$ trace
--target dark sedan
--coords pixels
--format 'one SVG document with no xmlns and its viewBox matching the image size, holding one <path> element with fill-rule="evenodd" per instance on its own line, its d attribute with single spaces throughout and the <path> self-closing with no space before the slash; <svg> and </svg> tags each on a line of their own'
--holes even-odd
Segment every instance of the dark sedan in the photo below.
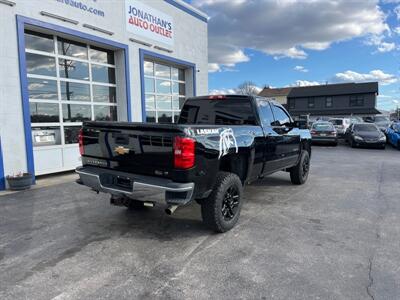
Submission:
<svg viewBox="0 0 400 300">
<path fill-rule="evenodd" d="M 351 147 L 369 147 L 380 148 L 384 149 L 386 144 L 386 137 L 376 125 L 372 123 L 357 123 L 350 126 L 348 131 L 346 135 L 346 139 Z"/>
<path fill-rule="evenodd" d="M 311 134 L 313 143 L 328 143 L 332 144 L 336 146 L 338 142 L 337 132 L 334 126 L 331 122 L 322 121 L 318 121 L 314 123 L 313 124 L 310 132 Z"/>
</svg>

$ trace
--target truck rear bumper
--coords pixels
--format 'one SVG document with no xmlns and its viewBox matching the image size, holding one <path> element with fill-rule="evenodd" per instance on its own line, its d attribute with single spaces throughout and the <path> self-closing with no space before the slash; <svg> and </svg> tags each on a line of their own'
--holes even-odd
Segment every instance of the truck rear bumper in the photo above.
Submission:
<svg viewBox="0 0 400 300">
<path fill-rule="evenodd" d="M 145 202 L 166 203 L 172 205 L 183 205 L 188 203 L 192 198 L 195 186 L 193 182 L 187 183 L 177 183 L 169 179 L 133 174 L 93 167 L 78 167 L 76 171 L 79 175 L 82 184 L 92 188 L 93 190 L 108 193 L 116 196 L 120 196 Z"/>
</svg>

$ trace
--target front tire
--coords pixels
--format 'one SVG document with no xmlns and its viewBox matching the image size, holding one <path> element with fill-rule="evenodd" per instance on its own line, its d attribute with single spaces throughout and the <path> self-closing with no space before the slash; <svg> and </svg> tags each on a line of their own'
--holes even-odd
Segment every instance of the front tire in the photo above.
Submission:
<svg viewBox="0 0 400 300">
<path fill-rule="evenodd" d="M 290 174 L 291 182 L 294 184 L 299 185 L 304 184 L 307 180 L 309 172 L 310 164 L 310 159 L 308 151 L 302 151 L 300 159 L 297 165 L 290 169 Z"/>
<path fill-rule="evenodd" d="M 209 197 L 201 201 L 201 210 L 203 222 L 206 226 L 215 231 L 221 233 L 228 231 L 235 226 L 239 218 L 242 205 L 242 191 L 243 189 L 241 180 L 236 174 L 225 172 L 218 172 L 213 190 Z"/>
</svg>

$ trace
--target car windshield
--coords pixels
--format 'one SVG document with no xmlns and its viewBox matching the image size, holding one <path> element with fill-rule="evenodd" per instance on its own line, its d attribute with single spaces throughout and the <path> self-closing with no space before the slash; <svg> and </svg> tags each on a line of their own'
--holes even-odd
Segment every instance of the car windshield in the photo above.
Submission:
<svg viewBox="0 0 400 300">
<path fill-rule="evenodd" d="M 316 123 L 314 124 L 313 124 L 312 128 L 317 131 L 333 131 L 334 129 L 333 125 L 332 124 L 324 123 L 319 123 L 321 124 Z"/>
<path fill-rule="evenodd" d="M 378 130 L 376 126 L 373 124 L 355 124 L 354 127 L 354 131 L 362 131 L 373 132 Z"/>
<path fill-rule="evenodd" d="M 343 125 L 343 120 L 341 119 L 331 119 L 330 122 L 335 125 Z"/>
</svg>

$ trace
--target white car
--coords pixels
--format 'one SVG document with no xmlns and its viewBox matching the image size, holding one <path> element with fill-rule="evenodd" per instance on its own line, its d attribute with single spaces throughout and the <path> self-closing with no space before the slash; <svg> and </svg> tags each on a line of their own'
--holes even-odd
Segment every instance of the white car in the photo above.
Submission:
<svg viewBox="0 0 400 300">
<path fill-rule="evenodd" d="M 351 123 L 351 119 L 349 118 L 332 118 L 328 120 L 333 124 L 337 132 L 338 136 L 344 136 Z"/>
</svg>

